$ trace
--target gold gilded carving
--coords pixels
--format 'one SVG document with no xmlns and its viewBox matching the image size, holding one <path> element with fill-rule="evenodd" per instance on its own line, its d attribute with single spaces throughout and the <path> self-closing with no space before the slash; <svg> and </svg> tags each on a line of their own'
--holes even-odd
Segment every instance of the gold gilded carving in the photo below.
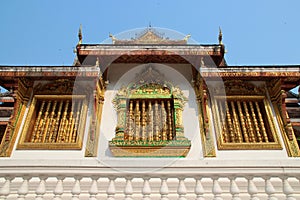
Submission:
<svg viewBox="0 0 300 200">
<path fill-rule="evenodd" d="M 235 137 L 236 142 L 240 143 L 241 141 L 242 143 L 242 139 L 240 126 L 237 115 L 234 102 L 233 101 L 229 102 L 231 103 L 231 107 L 233 115 L 234 120 L 234 124 L 233 122 L 234 126 L 235 133 L 236 139 Z"/>
<path fill-rule="evenodd" d="M 200 133 L 202 142 L 203 156 L 206 157 L 215 157 L 216 155 L 215 146 L 212 134 L 212 130 L 210 129 L 209 122 L 210 115 L 208 111 L 209 111 L 208 99 L 209 97 L 207 91 L 207 87 L 203 79 L 200 75 L 201 74 L 197 73 L 194 83 L 194 89 L 196 94 L 198 107 L 198 114 L 200 129 Z"/>
<path fill-rule="evenodd" d="M 87 109 L 86 96 L 84 95 L 63 95 L 59 96 L 55 95 L 35 95 L 29 109 L 23 129 L 21 137 L 18 144 L 17 149 L 81 149 Z M 57 102 L 60 105 L 57 107 Z M 73 118 L 75 118 L 75 123 L 73 119 Z M 30 123 L 32 121 L 35 123 Z"/>
<path fill-rule="evenodd" d="M 276 115 L 277 120 L 281 131 L 284 143 L 285 144 L 288 156 L 293 157 L 300 157 L 300 152 L 295 135 L 291 126 L 290 121 L 288 115 L 286 111 L 286 106 L 285 104 L 286 92 L 280 88 L 282 88 L 282 83 L 281 79 L 275 79 L 269 82 L 268 83 L 268 90 L 270 94 L 271 99 Z"/>
<path fill-rule="evenodd" d="M 171 104 L 169 100 L 167 102 L 167 113 L 168 119 L 167 117 L 168 125 L 168 130 L 167 128 L 168 134 L 168 138 L 169 140 L 173 140 L 173 126 L 172 122 L 173 124 L 172 115 Z"/>
<path fill-rule="evenodd" d="M 148 137 L 149 141 L 153 141 L 154 140 L 153 135 L 153 114 L 152 105 L 150 101 L 148 103 Z"/>
<path fill-rule="evenodd" d="M 108 36 L 111 37 L 113 45 L 114 44 L 186 44 L 190 35 L 185 36 L 183 39 L 179 40 L 172 40 L 166 37 L 163 37 L 163 34 L 158 32 L 157 30 L 151 27 L 148 27 L 148 28 L 142 31 L 138 34 L 137 34 L 135 38 L 131 38 L 130 40 L 122 40 L 118 39 L 114 36 L 111 34 Z"/>
<path fill-rule="evenodd" d="M 212 105 L 214 116 L 214 124 L 216 128 L 218 142 L 217 142 L 219 150 L 220 149 L 282 149 L 274 123 L 271 112 L 272 108 L 267 96 L 267 92 L 265 89 L 265 85 L 258 86 L 249 82 L 241 80 L 226 80 L 223 85 L 216 85 L 213 90 Z M 222 89 L 225 85 L 226 97 L 222 93 Z M 225 111 L 222 111 L 224 107 Z"/>
<path fill-rule="evenodd" d="M 252 115 L 253 121 L 255 126 L 256 134 L 256 139 L 258 142 L 262 142 L 262 138 L 261 136 L 260 129 L 257 118 L 255 112 L 253 105 L 254 104 L 250 101 L 249 103 Z"/>
<path fill-rule="evenodd" d="M 164 104 L 164 101 L 161 101 L 161 117 L 162 115 L 161 119 L 162 117 L 161 122 L 162 133 L 162 137 L 161 139 L 163 140 L 167 140 L 167 123 L 166 116 L 166 112 Z"/>
<path fill-rule="evenodd" d="M 155 106 L 154 123 L 154 128 L 155 126 L 154 131 L 154 135 L 155 141 L 159 141 L 159 127 L 160 119 L 158 111 L 159 111 L 158 108 L 158 102 L 156 99 L 154 106 L 155 104 L 154 108 Z"/>
<path fill-rule="evenodd" d="M 240 80 L 225 80 L 224 83 L 224 85 L 222 84 L 221 84 L 218 86 L 214 87 L 214 94 L 220 94 L 222 93 L 224 89 L 224 86 L 225 84 L 225 89 L 226 95 L 265 95 L 265 90 L 263 87 L 259 87 L 249 82 L 244 81 Z"/>
<path fill-rule="evenodd" d="M 92 114 L 92 118 L 90 124 L 89 132 L 88 136 L 87 145 L 86 143 L 85 157 L 96 157 L 97 155 L 98 144 L 100 129 L 100 125 L 104 100 L 104 94 L 106 87 L 106 86 L 103 79 L 101 75 L 99 79 L 97 82 L 96 86 L 96 90 L 94 91 L 94 95 L 92 101 L 94 105 L 91 112 Z M 74 133 L 72 136 L 72 141 L 73 139 Z"/>
<path fill-rule="evenodd" d="M 262 116 L 259 106 L 257 101 L 255 101 L 255 104 L 259 119 L 260 123 L 260 127 L 262 131 L 263 137 L 265 142 L 269 142 L 268 136 L 266 130 Z"/>
<path fill-rule="evenodd" d="M 58 130 L 60 117 L 61 117 L 61 113 L 63 105 L 63 101 L 61 101 L 58 109 L 57 115 L 53 123 L 54 124 L 54 128 L 51 128 L 48 142 L 54 142 L 56 137 L 57 137 Z"/>
<path fill-rule="evenodd" d="M 149 149 L 156 147 L 164 148 L 171 145 L 173 149 L 179 148 L 190 149 L 190 141 L 185 138 L 182 123 L 182 113 L 184 104 L 187 100 L 180 89 L 163 80 L 160 74 L 150 66 L 143 72 L 137 76 L 137 80 L 133 82 L 126 87 L 122 87 L 117 93 L 113 101 L 114 106 L 117 112 L 118 120 L 116 130 L 116 136 L 109 143 L 110 148 L 115 156 L 120 156 L 116 148 L 127 148 L 136 151 L 140 148 L 145 149 L 143 155 L 139 156 L 151 156 L 152 154 Z M 174 151 L 171 156 L 183 156 L 178 154 L 179 151 Z M 156 155 L 166 156 L 170 155 L 164 151 L 161 151 L 165 153 Z M 121 111 L 127 113 L 122 117 Z M 124 120 L 124 125 L 118 121 Z M 170 143 L 172 140 L 172 145 Z"/>
<path fill-rule="evenodd" d="M 26 110 L 26 107 L 30 96 L 32 92 L 32 89 L 33 81 L 29 79 L 25 78 L 19 78 L 21 79 L 16 79 L 15 85 L 13 87 L 13 97 L 15 102 L 14 105 L 14 111 L 9 119 L 9 121 L 3 137 L 3 139 L 0 146 L 0 157 L 9 157 L 11 154 L 16 140 L 17 134 L 21 125 L 22 121 L 22 119 Z"/>
<path fill-rule="evenodd" d="M 290 140 L 285 132 L 286 131 L 284 126 L 282 118 L 280 116 L 280 111 L 279 111 L 277 106 L 275 105 L 274 104 L 274 108 L 276 115 L 277 121 L 278 119 L 280 129 L 283 134 L 282 133 L 283 139 L 283 140 L 285 144 L 287 150 L 288 156 L 293 157 L 300 157 L 300 152 L 295 135 L 293 133 L 293 138 L 294 139 Z"/>
<path fill-rule="evenodd" d="M 144 147 L 143 146 L 137 147 L 123 146 L 125 147 L 117 147 L 111 146 L 110 149 L 112 152 L 114 156 L 119 157 L 185 157 L 188 153 L 190 149 L 190 147 L 182 146 L 184 147 L 175 146 L 177 147 L 170 146 L 166 146 L 162 147 L 158 146 Z"/>
<path fill-rule="evenodd" d="M 219 101 L 219 105 L 218 106 L 221 118 L 220 120 L 222 121 L 223 125 L 222 130 L 224 135 L 223 135 L 225 143 L 226 142 L 230 142 L 230 131 L 226 130 L 228 129 L 224 122 L 224 121 L 226 118 L 225 114 L 226 114 L 228 113 L 224 113 L 224 109 L 222 105 L 222 103 L 223 102 Z"/>
<path fill-rule="evenodd" d="M 247 130 L 245 122 L 245 119 L 242 108 L 241 103 L 240 101 L 237 101 L 237 103 L 239 114 L 240 119 L 243 133 L 242 133 L 244 137 L 245 142 L 249 142 L 249 139 Z M 242 140 L 243 139 L 239 140 L 242 141 Z"/>
<path fill-rule="evenodd" d="M 214 112 L 214 123 L 216 127 L 217 133 L 218 143 L 218 147 L 220 150 L 235 149 L 245 150 L 248 149 L 282 149 L 275 126 L 273 121 L 271 109 L 270 105 L 266 97 L 262 96 L 228 96 L 224 97 L 220 96 L 215 96 L 213 105 L 214 104 L 213 108 Z M 226 111 L 226 120 L 221 120 L 222 115 L 219 111 L 222 106 L 219 102 L 224 102 Z M 230 136 L 230 141 L 223 136 L 229 133 L 223 133 L 225 131 L 229 132 Z M 249 114 L 248 105 L 251 109 L 252 115 Z M 256 135 L 254 136 L 253 132 L 256 128 Z M 229 130 L 223 128 L 225 125 Z M 244 109 L 242 109 L 242 105 L 244 105 Z"/>
<path fill-rule="evenodd" d="M 35 95 L 36 94 L 72 94 L 73 92 L 74 86 L 74 82 L 73 80 L 65 79 L 59 79 L 57 80 L 45 83 L 38 83 L 34 88 Z"/>
<path fill-rule="evenodd" d="M 248 109 L 247 102 L 245 101 L 243 101 L 243 105 L 246 116 L 246 122 L 249 133 L 250 139 L 249 137 L 249 142 L 255 142 L 255 137 L 253 127 L 253 123 L 252 123 Z"/>
<path fill-rule="evenodd" d="M 233 142 L 235 142 L 235 138 L 234 129 L 231 119 L 231 116 L 229 110 L 228 103 L 226 102 L 225 101 L 226 109 L 227 122 L 229 129 L 230 141 Z M 224 134 L 228 135 L 226 133 Z M 226 126 L 225 124 L 224 127 Z M 226 129 L 224 130 L 226 131 Z"/>
</svg>

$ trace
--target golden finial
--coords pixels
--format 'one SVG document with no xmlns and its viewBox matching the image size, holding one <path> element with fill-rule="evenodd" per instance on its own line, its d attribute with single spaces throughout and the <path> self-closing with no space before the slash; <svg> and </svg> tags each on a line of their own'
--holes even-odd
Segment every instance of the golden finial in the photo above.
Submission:
<svg viewBox="0 0 300 200">
<path fill-rule="evenodd" d="M 109 36 L 112 40 L 112 44 L 115 44 L 116 38 L 115 36 L 110 33 L 109 32 Z"/>
<path fill-rule="evenodd" d="M 188 35 L 187 35 L 182 39 L 187 42 L 188 40 L 191 36 L 189 33 Z"/>
<path fill-rule="evenodd" d="M 219 44 L 222 45 L 223 44 L 222 41 L 222 31 L 220 26 L 219 29 L 219 37 L 218 35 Z"/>
<path fill-rule="evenodd" d="M 82 25 L 81 23 L 79 29 L 78 33 L 78 37 L 79 39 L 78 44 L 80 45 L 82 42 Z"/>
</svg>

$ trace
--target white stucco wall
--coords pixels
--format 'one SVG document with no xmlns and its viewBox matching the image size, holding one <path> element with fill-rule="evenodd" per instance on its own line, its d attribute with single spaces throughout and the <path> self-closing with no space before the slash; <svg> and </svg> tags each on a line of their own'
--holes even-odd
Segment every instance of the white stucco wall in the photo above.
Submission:
<svg viewBox="0 0 300 200">
<path fill-rule="evenodd" d="M 194 90 L 190 84 L 191 78 L 191 70 L 189 65 L 174 65 L 152 64 L 152 67 L 160 72 L 164 76 L 166 81 L 171 82 L 174 86 L 178 86 L 183 92 L 188 99 L 188 101 L 184 107 L 183 116 L 184 133 L 187 138 L 192 141 L 191 150 L 185 159 L 200 159 L 202 156 L 202 149 L 200 139 L 198 116 L 198 110 Z M 103 113 L 103 117 L 101 123 L 100 143 L 99 150 L 99 159 L 103 160 L 110 159 L 129 159 L 127 158 L 114 158 L 108 148 L 108 142 L 115 136 L 115 129 L 117 122 L 115 109 L 113 108 L 112 101 L 119 89 L 123 86 L 127 86 L 131 82 L 137 79 L 137 75 L 146 69 L 147 65 L 126 65 L 116 64 L 110 67 L 109 75 L 111 74 L 109 81 L 110 82 L 105 93 L 105 99 Z M 183 74 L 180 73 L 176 70 L 181 70 Z M 185 79 L 190 76 L 189 80 Z"/>
<path fill-rule="evenodd" d="M 38 160 L 42 162 L 44 160 L 61 160 L 65 165 L 64 160 L 67 164 L 69 160 L 82 160 L 80 161 L 94 160 L 105 165 L 111 162 L 115 163 L 123 162 L 131 164 L 134 163 L 138 164 L 149 163 L 163 163 L 165 165 L 181 160 L 185 163 L 188 161 L 199 162 L 206 161 L 229 162 L 233 160 L 245 162 L 253 161 L 254 163 L 269 160 L 292 160 L 287 155 L 284 143 L 281 134 L 278 135 L 283 148 L 282 150 L 217 150 L 216 137 L 214 126 L 210 126 L 215 143 L 217 157 L 213 158 L 203 158 L 202 147 L 199 128 L 198 111 L 195 94 L 191 84 L 192 78 L 190 65 L 186 64 L 172 64 L 168 65 L 158 64 L 153 65 L 153 68 L 157 70 L 164 75 L 165 79 L 181 89 L 188 100 L 184 108 L 183 115 L 184 134 L 192 143 L 190 151 L 186 158 L 117 158 L 112 156 L 107 143 L 115 136 L 115 128 L 117 123 L 116 112 L 113 106 L 112 101 L 118 91 L 122 86 L 126 86 L 132 81 L 136 79 L 137 74 L 144 70 L 147 65 L 141 64 L 113 64 L 108 71 L 108 77 L 109 83 L 105 95 L 100 131 L 98 154 L 96 158 L 84 158 L 86 139 L 87 141 L 88 129 L 86 128 L 83 140 L 83 150 L 15 150 L 23 127 L 21 127 L 18 134 L 10 160 Z M 86 127 L 88 127 L 90 120 L 89 115 L 90 107 L 88 111 L 88 116 L 86 120 Z M 278 133 L 280 133 L 278 124 L 274 116 L 275 125 Z M 23 123 L 28 111 L 27 108 Z M 213 120 L 211 119 L 210 124 L 213 124 Z M 4 160 L 9 158 L 0 158 Z M 210 110 L 212 116 L 212 110 Z"/>
</svg>

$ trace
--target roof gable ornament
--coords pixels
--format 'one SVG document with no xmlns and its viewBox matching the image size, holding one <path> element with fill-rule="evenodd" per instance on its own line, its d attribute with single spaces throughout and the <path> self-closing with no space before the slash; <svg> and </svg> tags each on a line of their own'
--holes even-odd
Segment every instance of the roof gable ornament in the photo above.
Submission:
<svg viewBox="0 0 300 200">
<path fill-rule="evenodd" d="M 183 39 L 175 40 L 177 39 L 170 39 L 169 37 L 165 37 L 165 34 L 163 33 L 158 32 L 157 30 L 149 25 L 149 27 L 148 27 L 139 33 L 136 33 L 134 38 L 128 39 L 117 39 L 114 35 L 110 34 L 109 33 L 109 37 L 112 39 L 112 43 L 115 44 L 187 44 L 188 40 L 191 36 L 190 34 L 186 35 Z"/>
</svg>

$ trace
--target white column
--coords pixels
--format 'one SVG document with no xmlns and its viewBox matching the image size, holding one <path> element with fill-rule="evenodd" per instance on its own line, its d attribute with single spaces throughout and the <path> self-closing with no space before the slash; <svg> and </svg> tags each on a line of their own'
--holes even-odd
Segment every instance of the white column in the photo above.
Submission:
<svg viewBox="0 0 300 200">
<path fill-rule="evenodd" d="M 28 193 L 29 188 L 28 186 L 28 182 L 30 178 L 26 176 L 24 176 L 23 179 L 24 179 L 23 182 L 18 190 L 18 200 L 25 200 L 25 197 Z"/>
<path fill-rule="evenodd" d="M 179 183 L 178 187 L 177 192 L 179 196 L 179 200 L 186 200 L 186 196 L 185 198 L 187 192 L 186 187 L 184 182 L 184 178 L 177 178 L 179 179 Z"/>
<path fill-rule="evenodd" d="M 79 197 L 80 193 L 81 195 L 81 190 L 80 183 L 81 177 L 76 177 L 75 175 L 74 179 L 75 177 L 75 182 L 71 192 L 72 194 L 72 200 L 80 200 Z"/>
<path fill-rule="evenodd" d="M 90 195 L 89 200 L 97 200 L 96 195 L 97 197 L 98 191 L 98 187 L 97 183 L 98 177 L 92 176 L 92 182 L 89 192 Z"/>
<path fill-rule="evenodd" d="M 168 200 L 169 188 L 168 190 L 167 179 L 165 178 L 161 178 L 161 186 L 160 188 L 161 200 Z"/>
<path fill-rule="evenodd" d="M 219 184 L 218 179 L 219 178 L 214 177 L 213 180 L 213 185 L 212 192 L 214 196 L 213 200 L 223 200 L 221 196 L 222 192 L 222 190 Z"/>
<path fill-rule="evenodd" d="M 205 200 L 204 195 L 204 189 L 201 182 L 201 177 L 200 179 L 196 179 L 195 192 L 196 196 L 196 200 Z"/>
<path fill-rule="evenodd" d="M 294 196 L 294 190 L 291 186 L 288 181 L 288 176 L 287 178 L 286 176 L 282 178 L 283 182 L 283 192 L 286 196 L 286 200 L 296 200 L 296 198 Z"/>
<path fill-rule="evenodd" d="M 125 200 L 132 200 L 132 196 L 133 192 L 132 184 L 131 180 L 133 179 L 131 177 L 127 177 L 126 179 L 126 183 L 124 191 L 125 196 Z"/>
<path fill-rule="evenodd" d="M 240 191 L 236 183 L 235 178 L 236 177 L 231 177 L 230 180 L 230 192 L 232 196 L 232 200 L 241 200 L 241 198 L 239 196 Z"/>
<path fill-rule="evenodd" d="M 63 181 L 65 177 L 61 176 L 57 176 L 57 182 L 56 186 L 54 190 L 54 200 L 61 200 L 61 195 L 63 194 L 64 190 L 63 185 Z"/>
<path fill-rule="evenodd" d="M 267 177 L 265 180 L 265 191 L 268 195 L 268 200 L 278 200 L 275 195 L 275 191 L 276 192 L 271 182 L 270 177 Z"/>
<path fill-rule="evenodd" d="M 143 200 L 151 200 L 150 196 L 151 192 L 151 188 L 149 182 L 149 178 L 144 178 L 144 182 L 142 192 L 143 196 Z"/>
<path fill-rule="evenodd" d="M 3 200 L 7 199 L 8 195 L 9 197 L 10 191 L 10 185 L 11 181 L 15 178 L 11 176 L 7 176 L 5 182 L 0 191 L 0 199 L 4 199 Z"/>
<path fill-rule="evenodd" d="M 109 185 L 106 192 L 107 194 L 107 200 L 115 200 L 114 196 L 115 196 L 116 191 L 115 186 L 115 177 L 110 177 L 109 180 Z"/>
<path fill-rule="evenodd" d="M 43 197 L 46 192 L 45 180 L 48 178 L 45 176 L 40 176 L 39 179 L 40 177 L 40 182 L 36 190 L 36 198 L 34 199 L 39 200 L 43 200 Z"/>
<path fill-rule="evenodd" d="M 253 177 L 248 177 L 248 192 L 250 195 L 250 200 L 259 200 L 258 195 L 257 197 L 258 190 L 255 184 L 254 185 Z"/>
</svg>

